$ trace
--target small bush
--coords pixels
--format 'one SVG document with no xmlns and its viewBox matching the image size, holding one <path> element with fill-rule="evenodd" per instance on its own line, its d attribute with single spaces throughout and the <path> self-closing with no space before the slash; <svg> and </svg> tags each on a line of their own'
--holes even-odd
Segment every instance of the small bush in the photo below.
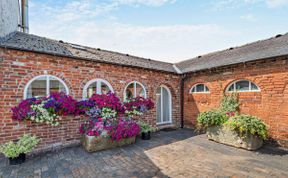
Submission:
<svg viewBox="0 0 288 178">
<path fill-rule="evenodd" d="M 138 125 L 139 125 L 141 129 L 141 133 L 146 133 L 150 131 L 151 132 L 155 132 L 157 129 L 151 126 L 147 123 L 143 121 L 138 121 Z"/>
<path fill-rule="evenodd" d="M 267 127 L 264 123 L 263 121 L 262 121 L 258 118 L 254 116 L 244 115 L 239 115 L 232 117 L 224 124 L 230 127 L 231 129 L 236 131 L 243 135 L 247 134 L 251 134 L 259 137 L 263 139 L 267 139 L 268 135 Z"/>
<path fill-rule="evenodd" d="M 21 153 L 25 153 L 25 154 L 32 151 L 36 146 L 39 142 L 40 141 L 36 136 L 24 135 L 20 138 L 19 137 L 19 141 L 15 142 L 11 141 L 0 146 L 0 152 L 3 153 L 6 157 L 10 158 L 14 158 L 18 157 Z"/>
<path fill-rule="evenodd" d="M 208 128 L 206 127 L 217 126 L 222 125 L 224 123 L 228 120 L 228 116 L 226 114 L 219 110 L 214 110 L 210 111 L 207 111 L 199 114 L 197 120 L 197 129 L 200 130 L 205 130 Z"/>
<path fill-rule="evenodd" d="M 237 93 L 232 93 L 232 94 L 228 96 L 224 95 L 224 97 L 222 99 L 220 106 L 220 110 L 226 113 L 230 113 L 232 112 L 234 113 L 238 111 L 239 109 L 239 105 L 240 105 L 238 100 L 238 96 Z"/>
</svg>

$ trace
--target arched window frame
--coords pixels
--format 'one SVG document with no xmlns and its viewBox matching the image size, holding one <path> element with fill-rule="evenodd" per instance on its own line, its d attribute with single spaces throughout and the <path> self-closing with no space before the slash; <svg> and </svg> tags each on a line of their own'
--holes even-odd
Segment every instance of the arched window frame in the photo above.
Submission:
<svg viewBox="0 0 288 178">
<path fill-rule="evenodd" d="M 210 90 L 208 86 L 202 83 L 198 83 L 198 84 L 193 85 L 190 90 L 189 93 L 193 94 L 202 93 L 207 93 L 205 94 L 210 93 Z M 197 86 L 200 85 L 204 85 L 204 92 L 197 92 Z M 193 92 L 193 90 L 195 87 L 195 92 Z M 208 88 L 208 92 L 207 90 Z"/>
<path fill-rule="evenodd" d="M 98 78 L 96 79 L 90 80 L 90 81 L 86 83 L 83 89 L 83 93 L 82 97 L 83 99 L 87 99 L 87 91 L 88 87 L 94 83 L 96 83 L 96 92 L 97 94 L 101 94 L 101 83 L 103 83 L 108 86 L 108 87 L 113 94 L 114 92 L 114 90 L 112 86 L 108 81 L 103 79 Z"/>
<path fill-rule="evenodd" d="M 132 84 L 133 84 L 134 89 L 133 96 L 133 97 L 137 97 L 137 91 L 136 87 L 138 83 L 142 88 L 144 91 L 144 98 L 148 98 L 147 97 L 146 89 L 143 84 L 137 81 L 133 81 L 129 83 L 128 83 L 125 88 L 124 91 L 124 101 L 126 101 L 127 100 L 126 95 L 126 91 L 129 85 Z"/>
<path fill-rule="evenodd" d="M 30 80 L 26 85 L 24 89 L 24 94 L 23 98 L 26 99 L 27 99 L 27 94 L 29 86 L 36 80 L 43 77 L 46 77 L 46 96 L 49 96 L 50 94 L 50 77 L 56 78 L 60 83 L 62 83 L 65 88 L 67 96 L 69 93 L 69 89 L 64 81 L 58 77 L 51 75 L 40 75 L 38 76 L 37 76 Z"/>
<path fill-rule="evenodd" d="M 244 80 L 239 80 L 233 81 L 231 84 L 230 83 L 226 89 L 226 92 L 231 92 L 229 93 L 236 92 L 261 92 L 261 90 L 259 86 L 253 82 L 252 81 L 243 79 Z M 236 87 L 236 83 L 238 82 L 242 82 L 244 81 L 249 82 L 249 90 L 242 91 L 240 90 L 237 91 Z M 255 90 L 257 89 L 252 89 L 252 83 L 259 89 Z M 234 87 L 233 91 L 229 91 L 229 89 L 232 85 Z"/>
</svg>

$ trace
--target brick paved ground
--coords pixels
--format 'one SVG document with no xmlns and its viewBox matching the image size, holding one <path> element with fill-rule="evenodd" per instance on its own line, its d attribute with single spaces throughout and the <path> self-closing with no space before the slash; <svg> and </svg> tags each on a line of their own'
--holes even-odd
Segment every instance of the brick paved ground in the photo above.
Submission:
<svg viewBox="0 0 288 178">
<path fill-rule="evenodd" d="M 288 178 L 288 151 L 272 147 L 268 145 L 257 152 L 251 152 L 219 144 L 205 139 L 205 135 L 201 135 L 195 136 L 192 130 L 187 129 L 167 132 L 162 131 L 154 135 L 152 140 L 148 141 L 137 140 L 136 144 L 129 146 L 104 151 L 91 154 L 84 151 L 80 146 L 61 150 L 56 152 L 39 155 L 34 157 L 28 158 L 27 162 L 20 166 L 6 166 L 6 159 L 0 158 L 0 177 L 98 177 L 121 177 L 125 178 L 132 177 L 184 177 L 186 178 L 193 177 L 283 177 Z"/>
</svg>

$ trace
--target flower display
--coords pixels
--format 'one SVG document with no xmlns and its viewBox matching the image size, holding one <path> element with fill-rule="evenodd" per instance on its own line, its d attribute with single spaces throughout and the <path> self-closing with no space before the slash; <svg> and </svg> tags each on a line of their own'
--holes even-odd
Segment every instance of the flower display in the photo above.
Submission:
<svg viewBox="0 0 288 178">
<path fill-rule="evenodd" d="M 59 125 L 58 119 L 59 121 L 60 117 L 60 116 L 73 115 L 76 109 L 76 105 L 77 101 L 72 98 L 72 97 L 61 92 L 62 93 L 52 93 L 49 97 L 33 98 L 26 99 L 19 103 L 19 105 L 13 108 L 12 109 L 12 119 L 20 121 L 26 120 L 30 120 L 33 122 L 40 123 L 44 123 L 55 126 Z"/>
<path fill-rule="evenodd" d="M 78 102 L 76 105 L 77 106 L 76 113 L 80 115 L 85 115 L 86 119 L 81 125 L 79 130 L 80 134 L 85 135 L 99 137 L 109 137 L 113 141 L 120 141 L 123 139 L 137 136 L 140 132 L 140 125 L 131 118 L 135 115 L 141 115 L 154 107 L 154 103 L 150 99 L 146 99 L 139 97 L 132 99 L 124 104 L 120 102 L 120 99 L 116 95 L 112 93 L 106 94 L 95 94 L 87 100 Z"/>
<path fill-rule="evenodd" d="M 149 110 L 151 110 L 154 106 L 154 104 L 150 98 L 146 99 L 142 97 L 135 97 L 137 98 L 133 98 L 124 103 L 125 113 L 130 117 L 132 117 L 136 115 L 141 115 Z"/>
</svg>

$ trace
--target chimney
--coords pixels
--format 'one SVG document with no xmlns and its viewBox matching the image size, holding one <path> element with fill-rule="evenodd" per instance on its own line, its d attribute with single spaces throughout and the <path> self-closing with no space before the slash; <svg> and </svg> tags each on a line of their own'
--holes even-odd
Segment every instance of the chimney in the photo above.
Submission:
<svg viewBox="0 0 288 178">
<path fill-rule="evenodd" d="M 21 13 L 22 17 L 21 19 L 22 25 L 21 23 L 22 31 L 25 33 L 29 33 L 29 25 L 28 10 L 28 0 L 21 0 Z"/>
<path fill-rule="evenodd" d="M 0 0 L 0 39 L 3 38 L 11 33 L 16 31 L 18 30 L 19 20 L 19 1 L 17 0 Z"/>
</svg>

